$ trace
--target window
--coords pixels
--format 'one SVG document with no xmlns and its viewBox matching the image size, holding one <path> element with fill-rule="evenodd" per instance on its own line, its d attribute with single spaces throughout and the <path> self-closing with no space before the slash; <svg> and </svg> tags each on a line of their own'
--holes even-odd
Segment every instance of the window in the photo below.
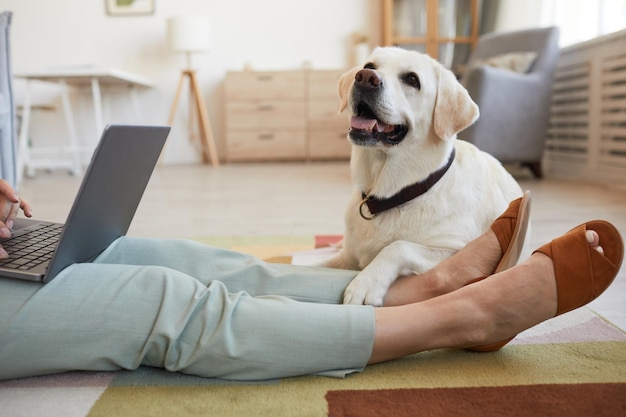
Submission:
<svg viewBox="0 0 626 417">
<path fill-rule="evenodd" d="M 560 45 L 565 46 L 585 41 L 595 37 L 626 29 L 626 0 L 543 0 L 541 22 L 543 26 L 555 25 L 560 27 Z"/>
</svg>

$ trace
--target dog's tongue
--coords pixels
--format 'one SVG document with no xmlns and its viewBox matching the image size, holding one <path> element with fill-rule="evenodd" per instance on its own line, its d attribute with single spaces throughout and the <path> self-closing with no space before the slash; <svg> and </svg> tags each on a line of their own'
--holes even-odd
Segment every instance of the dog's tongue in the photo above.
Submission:
<svg viewBox="0 0 626 417">
<path fill-rule="evenodd" d="M 383 132 L 388 133 L 393 131 L 394 129 L 393 125 L 389 125 L 375 119 L 370 119 L 362 117 L 356 116 L 351 117 L 351 127 L 359 130 L 372 131 Z"/>
</svg>

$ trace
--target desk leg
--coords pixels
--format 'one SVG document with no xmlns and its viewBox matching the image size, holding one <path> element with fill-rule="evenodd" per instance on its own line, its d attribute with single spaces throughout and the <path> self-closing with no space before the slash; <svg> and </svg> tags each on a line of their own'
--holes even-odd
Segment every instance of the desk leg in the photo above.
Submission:
<svg viewBox="0 0 626 417">
<path fill-rule="evenodd" d="M 19 137 L 18 140 L 19 148 L 17 158 L 17 185 L 21 182 L 25 170 L 28 177 L 34 177 L 35 172 L 30 163 L 31 161 L 30 157 L 29 138 L 29 132 L 31 109 L 31 80 L 26 79 L 25 85 L 22 117 Z"/>
<path fill-rule="evenodd" d="M 93 101 L 95 118 L 96 124 L 96 138 L 100 137 L 104 127 L 104 121 L 103 113 L 102 98 L 100 86 L 98 78 L 95 77 L 91 79 L 91 85 Z"/>
<path fill-rule="evenodd" d="M 78 176 L 81 172 L 80 152 L 78 144 L 77 133 L 69 95 L 69 89 L 66 82 L 63 78 L 60 82 L 62 90 L 61 96 L 68 133 L 70 144 L 70 149 L 72 156 L 73 163 L 72 164 L 71 173 Z"/>
</svg>

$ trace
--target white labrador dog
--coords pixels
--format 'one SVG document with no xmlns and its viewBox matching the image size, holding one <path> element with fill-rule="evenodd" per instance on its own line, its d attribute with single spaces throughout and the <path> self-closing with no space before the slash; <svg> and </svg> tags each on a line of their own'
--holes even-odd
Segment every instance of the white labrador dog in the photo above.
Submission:
<svg viewBox="0 0 626 417">
<path fill-rule="evenodd" d="M 340 253 L 322 265 L 327 267 L 361 270 L 345 291 L 344 303 L 380 305 L 390 285 L 400 276 L 425 272 L 456 252 L 489 228 L 490 224 L 507 208 L 509 203 L 523 194 L 520 186 L 496 159 L 467 142 L 456 139 L 456 134 L 474 122 L 479 116 L 479 109 L 452 73 L 427 55 L 392 47 L 376 49 L 363 67 L 355 68 L 342 76 L 339 85 L 342 112 L 347 106 L 352 113 L 349 138 L 352 143 L 351 174 L 355 189 L 345 216 L 345 235 Z"/>
</svg>

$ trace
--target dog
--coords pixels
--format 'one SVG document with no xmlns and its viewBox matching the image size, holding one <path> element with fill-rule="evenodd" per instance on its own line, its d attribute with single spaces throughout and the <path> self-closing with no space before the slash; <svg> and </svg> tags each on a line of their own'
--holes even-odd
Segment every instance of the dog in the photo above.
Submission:
<svg viewBox="0 0 626 417">
<path fill-rule="evenodd" d="M 345 290 L 343 303 L 380 306 L 389 287 L 399 276 L 422 273 L 432 268 L 487 230 L 492 222 L 507 208 L 509 203 L 522 195 L 522 189 L 516 181 L 495 158 L 465 141 L 456 139 L 456 135 L 475 121 L 479 115 L 478 107 L 452 73 L 432 58 L 424 54 L 395 47 L 381 47 L 374 50 L 365 65 L 352 69 L 340 77 L 338 88 L 341 102 L 340 112 L 348 108 L 352 113 L 349 136 L 352 146 L 350 165 L 352 181 L 355 188 L 345 215 L 345 232 L 339 253 L 321 265 L 327 267 L 360 271 Z"/>
</svg>

